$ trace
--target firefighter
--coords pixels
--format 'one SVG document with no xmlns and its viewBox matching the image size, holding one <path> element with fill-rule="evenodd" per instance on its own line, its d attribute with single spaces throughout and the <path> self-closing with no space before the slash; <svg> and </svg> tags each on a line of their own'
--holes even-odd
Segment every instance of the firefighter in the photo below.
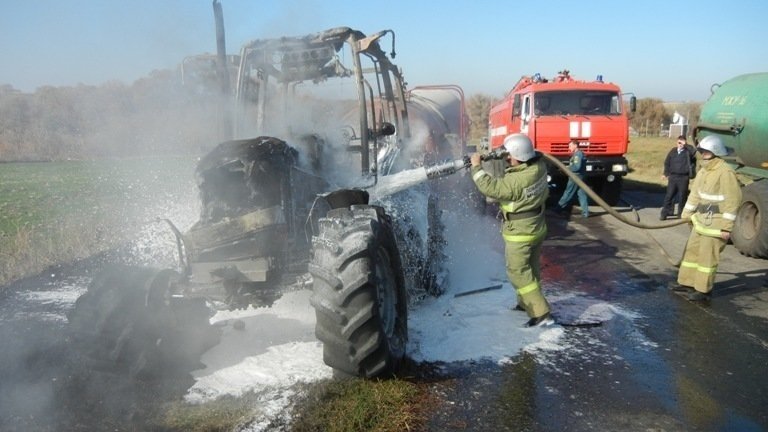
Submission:
<svg viewBox="0 0 768 432">
<path fill-rule="evenodd" d="M 530 319 L 526 322 L 527 327 L 546 325 L 553 323 L 550 313 L 550 307 L 541 290 L 540 255 L 543 241 L 547 233 L 544 211 L 545 202 L 548 196 L 547 169 L 541 155 L 534 151 L 532 143 L 525 134 L 512 134 L 504 139 L 504 147 L 508 154 L 507 159 L 509 166 L 501 178 L 494 177 L 482 169 L 480 155 L 476 153 L 470 157 L 472 178 L 479 191 L 486 196 L 498 200 L 503 219 L 501 231 L 505 246 L 506 272 L 511 283 L 515 287 L 519 306 L 526 311 Z"/>
<path fill-rule="evenodd" d="M 673 290 L 686 293 L 688 301 L 703 302 L 710 298 L 721 253 L 730 238 L 730 233 L 734 225 L 737 211 L 741 201 L 741 190 L 735 173 L 721 157 L 727 155 L 728 151 L 718 136 L 705 136 L 699 144 L 698 150 L 701 155 L 701 167 L 694 182 L 682 213 L 682 218 L 691 217 L 692 228 L 680 266 L 676 283 L 670 284 Z"/>
</svg>

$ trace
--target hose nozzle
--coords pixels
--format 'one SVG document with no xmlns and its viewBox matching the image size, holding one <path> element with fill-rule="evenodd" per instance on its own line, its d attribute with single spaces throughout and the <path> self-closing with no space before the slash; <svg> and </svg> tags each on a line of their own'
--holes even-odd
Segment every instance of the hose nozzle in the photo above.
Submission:
<svg viewBox="0 0 768 432">
<path fill-rule="evenodd" d="M 482 154 L 481 157 L 481 161 L 497 160 L 501 160 L 506 159 L 509 155 L 509 153 L 505 150 L 495 150 L 488 153 Z"/>
<path fill-rule="evenodd" d="M 504 160 L 508 157 L 509 153 L 504 150 L 499 151 L 498 150 L 485 153 L 480 155 L 480 160 L 484 162 L 485 161 L 498 160 Z M 464 167 L 467 168 L 471 167 L 470 156 L 466 154 L 463 158 Z"/>
<path fill-rule="evenodd" d="M 436 165 L 426 168 L 427 179 L 434 179 L 450 175 L 455 173 L 461 169 L 466 167 L 468 162 L 468 157 L 465 156 L 465 158 Z"/>
</svg>

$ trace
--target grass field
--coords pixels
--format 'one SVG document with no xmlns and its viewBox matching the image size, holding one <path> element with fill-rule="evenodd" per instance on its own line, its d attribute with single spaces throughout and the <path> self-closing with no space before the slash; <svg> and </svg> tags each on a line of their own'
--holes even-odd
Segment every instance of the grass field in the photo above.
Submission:
<svg viewBox="0 0 768 432">
<path fill-rule="evenodd" d="M 666 186 L 666 181 L 661 178 L 663 171 L 663 163 L 667 153 L 671 149 L 676 146 L 676 139 L 663 137 L 633 137 L 629 146 L 629 151 L 627 157 L 629 164 L 630 172 L 627 176 L 628 183 L 642 187 L 656 188 L 660 189 Z"/>
<path fill-rule="evenodd" d="M 168 204 L 182 200 L 196 200 L 193 172 L 195 161 L 190 158 L 158 158 L 152 159 L 112 160 L 95 162 L 79 161 L 48 163 L 0 163 L 0 285 L 29 273 L 38 272 L 50 265 L 85 257 L 112 247 L 129 238 L 139 225 L 155 217 L 165 217 Z"/>
</svg>

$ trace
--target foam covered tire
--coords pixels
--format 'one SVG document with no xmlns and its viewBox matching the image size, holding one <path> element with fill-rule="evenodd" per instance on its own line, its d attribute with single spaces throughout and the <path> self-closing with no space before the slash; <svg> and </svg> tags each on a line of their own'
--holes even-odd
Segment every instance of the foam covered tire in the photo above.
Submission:
<svg viewBox="0 0 768 432">
<path fill-rule="evenodd" d="M 323 344 L 323 359 L 337 374 L 371 378 L 392 375 L 398 368 L 405 354 L 407 338 L 407 297 L 401 263 L 390 220 L 381 207 L 364 205 L 330 211 L 325 218 L 320 219 L 318 235 L 313 238 L 312 255 L 309 270 L 313 277 L 313 293 L 310 302 L 317 312 L 316 336 Z"/>
<path fill-rule="evenodd" d="M 148 378 L 168 373 L 193 370 L 199 364 L 199 355 L 218 342 L 219 332 L 209 324 L 210 313 L 203 300 L 177 299 L 168 295 L 170 286 L 178 280 L 178 275 L 175 271 L 123 266 L 112 266 L 99 273 L 89 286 L 88 291 L 77 299 L 73 310 L 68 313 L 69 328 L 76 345 L 99 367 L 116 370 L 138 378 Z"/>
<path fill-rule="evenodd" d="M 742 254 L 752 257 L 768 258 L 768 181 L 759 181 L 745 186 L 742 190 L 742 202 L 739 208 L 731 238 L 734 245 Z"/>
</svg>

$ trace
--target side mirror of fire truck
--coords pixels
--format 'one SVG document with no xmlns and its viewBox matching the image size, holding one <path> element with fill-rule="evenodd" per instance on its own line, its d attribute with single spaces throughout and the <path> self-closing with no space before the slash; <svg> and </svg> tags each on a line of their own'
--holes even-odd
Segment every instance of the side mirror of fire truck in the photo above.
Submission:
<svg viewBox="0 0 768 432">
<path fill-rule="evenodd" d="M 637 101 L 636 97 L 635 96 L 631 96 L 630 99 L 630 112 L 634 112 L 633 113 L 636 111 Z"/>
</svg>

